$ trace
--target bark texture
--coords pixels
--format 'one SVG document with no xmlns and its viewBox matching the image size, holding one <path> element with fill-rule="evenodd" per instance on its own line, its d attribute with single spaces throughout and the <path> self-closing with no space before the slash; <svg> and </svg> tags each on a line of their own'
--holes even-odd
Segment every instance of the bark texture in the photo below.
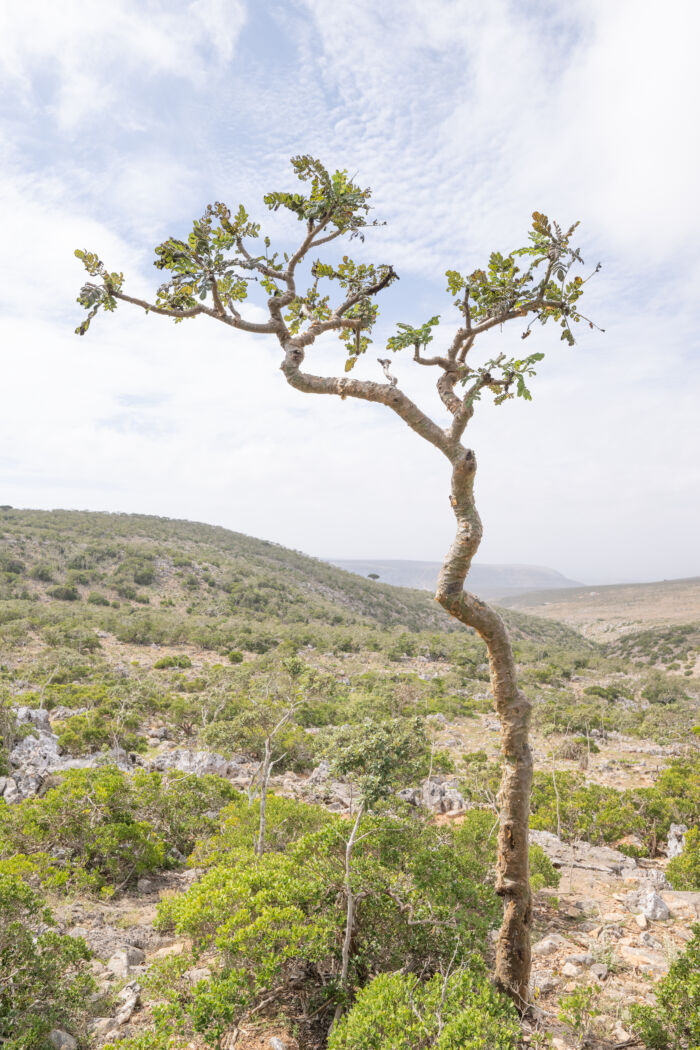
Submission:
<svg viewBox="0 0 700 1050">
<path fill-rule="evenodd" d="M 453 465 L 451 501 L 457 521 L 457 534 L 446 557 L 439 577 L 436 598 L 448 612 L 462 623 L 475 629 L 487 645 L 493 696 L 500 723 L 503 769 L 498 798 L 499 816 L 498 858 L 496 891 L 504 901 L 504 916 L 498 940 L 495 973 L 497 984 L 512 997 L 522 1011 L 527 1008 L 531 961 L 530 931 L 531 927 L 531 896 L 529 882 L 528 832 L 530 795 L 532 783 L 532 757 L 529 742 L 530 702 L 518 687 L 514 658 L 507 630 L 500 616 L 489 606 L 464 589 L 464 582 L 481 538 L 481 523 L 472 494 L 476 462 L 471 450 L 463 450 Z"/>
</svg>

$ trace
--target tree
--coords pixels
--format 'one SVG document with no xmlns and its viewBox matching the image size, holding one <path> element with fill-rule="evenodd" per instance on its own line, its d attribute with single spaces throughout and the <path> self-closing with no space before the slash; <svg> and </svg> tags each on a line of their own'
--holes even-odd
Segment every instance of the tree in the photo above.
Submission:
<svg viewBox="0 0 700 1050">
<path fill-rule="evenodd" d="M 340 989 L 345 997 L 347 991 L 349 967 L 358 898 L 353 886 L 353 854 L 364 812 L 370 810 L 400 784 L 403 777 L 409 779 L 425 764 L 428 748 L 423 723 L 417 718 L 411 727 L 398 722 L 378 723 L 367 721 L 360 725 L 343 727 L 334 735 L 333 744 L 334 754 L 333 769 L 341 776 L 350 775 L 359 790 L 360 799 L 352 829 L 345 848 L 345 874 L 346 920 L 343 944 Z M 336 1008 L 335 1021 L 342 1015 L 343 1001 Z"/>
<path fill-rule="evenodd" d="M 448 425 L 440 426 L 400 389 L 389 358 L 377 358 L 386 378 L 381 382 L 351 378 L 348 374 L 371 344 L 371 332 L 378 316 L 377 295 L 399 278 L 391 265 L 356 262 L 344 254 L 339 261 L 321 261 L 315 250 L 343 238 L 361 240 L 378 221 L 369 219 L 371 190 L 361 188 L 343 170 L 330 174 L 316 158 L 299 155 L 291 165 L 307 192 L 271 192 L 263 199 L 270 211 L 289 210 L 303 225 L 302 241 L 292 254 L 272 252 L 269 236 L 257 253 L 252 245 L 262 231 L 241 205 L 235 215 L 221 201 L 209 206 L 185 240 L 170 237 L 156 248 L 155 266 L 169 275 L 152 302 L 125 293 L 123 273 L 110 272 L 96 253 L 76 251 L 93 280 L 83 285 L 78 301 L 89 312 L 76 331 L 83 335 L 100 308 L 111 313 L 121 301 L 179 321 L 204 316 L 237 330 L 276 338 L 282 351 L 281 369 L 288 383 L 300 392 L 354 398 L 386 406 L 448 459 L 452 470 L 451 501 L 458 529 L 438 577 L 436 598 L 448 613 L 478 633 L 487 644 L 495 706 L 500 720 L 504 766 L 499 798 L 500 818 L 497 890 L 504 900 L 504 918 L 497 947 L 496 980 L 521 1006 L 526 999 L 530 967 L 531 906 L 528 873 L 528 814 L 533 762 L 528 740 L 530 703 L 517 684 L 515 663 L 505 623 L 494 609 L 464 589 L 464 582 L 481 539 L 482 527 L 474 498 L 476 455 L 461 440 L 480 399 L 489 392 L 498 406 L 516 397 L 531 399 L 527 383 L 543 353 L 515 357 L 502 353 L 477 363 L 472 352 L 478 337 L 506 322 L 530 318 L 521 336 L 528 337 L 535 323 L 560 325 L 562 340 L 573 345 L 572 325 L 583 320 L 578 304 L 587 279 L 570 273 L 582 260 L 571 239 L 578 223 L 566 230 L 535 211 L 527 245 L 504 255 L 493 251 L 486 266 L 467 273 L 447 270 L 447 287 L 461 319 L 456 334 L 440 353 L 427 354 L 440 320 L 436 315 L 417 326 L 401 322 L 386 347 L 392 353 L 408 350 L 417 366 L 436 370 L 438 392 L 448 416 Z M 325 376 L 302 370 L 306 355 L 322 334 L 336 332 L 346 349 L 345 376 Z M 257 286 L 265 293 L 266 321 L 252 321 L 241 314 L 241 305 Z"/>
</svg>

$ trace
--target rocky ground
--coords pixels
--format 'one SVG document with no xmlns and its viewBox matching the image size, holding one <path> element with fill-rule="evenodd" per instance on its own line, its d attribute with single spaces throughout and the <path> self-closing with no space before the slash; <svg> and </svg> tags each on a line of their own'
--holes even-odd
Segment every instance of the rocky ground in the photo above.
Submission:
<svg viewBox="0 0 700 1050">
<path fill-rule="evenodd" d="M 700 918 L 700 893 L 671 892 L 664 876 L 664 860 L 637 862 L 615 850 L 576 843 L 568 846 L 549 833 L 535 832 L 532 839 L 540 844 L 563 874 L 558 891 L 542 891 L 537 895 L 533 957 L 533 1012 L 525 1027 L 525 1046 L 536 1032 L 549 1032 L 556 1050 L 572 1050 L 579 1044 L 557 1018 L 559 998 L 583 984 L 594 986 L 597 1010 L 596 1035 L 590 1046 L 607 1050 L 635 1043 L 624 1023 L 625 1010 L 632 1003 L 652 1002 L 655 987 L 690 937 L 690 926 Z M 164 957 L 178 955 L 187 947 L 186 942 L 156 932 L 152 927 L 159 899 L 185 889 L 197 875 L 194 870 L 141 879 L 134 890 L 108 902 L 86 899 L 77 901 L 55 900 L 54 906 L 64 932 L 84 937 L 94 952 L 92 965 L 98 985 L 96 1001 L 101 1014 L 92 1026 L 96 1044 L 135 1034 L 149 1022 L 149 1011 L 140 1000 L 141 982 L 148 967 Z M 244 1049 L 295 1050 L 296 1044 L 290 1034 L 276 1028 L 240 1033 L 234 1045 Z M 187 972 L 194 983 L 207 975 L 205 962 Z"/>
<path fill-rule="evenodd" d="M 665 858 L 637 861 L 616 850 L 582 843 L 565 844 L 549 832 L 532 832 L 533 841 L 540 844 L 562 875 L 558 891 L 544 890 L 537 894 L 533 961 L 533 1016 L 526 1024 L 525 1043 L 537 1032 L 549 1032 L 556 1050 L 576 1047 L 576 1040 L 557 1019 L 558 999 L 582 985 L 592 985 L 600 1015 L 596 1021 L 596 1040 L 590 1045 L 606 1049 L 634 1044 L 624 1022 L 626 1008 L 633 1002 L 651 1002 L 655 986 L 691 936 L 691 925 L 700 919 L 700 893 L 672 892 L 664 876 Z M 140 880 L 135 889 L 112 900 L 58 899 L 52 902 L 64 932 L 83 936 L 94 952 L 93 968 L 98 982 L 97 1004 L 100 1015 L 92 1027 L 96 1045 L 138 1032 L 149 1020 L 140 998 L 142 977 L 154 960 L 182 952 L 184 945 L 152 929 L 157 903 L 162 897 L 185 889 L 197 873 L 187 870 Z M 245 789 L 256 766 L 242 757 L 227 758 L 210 752 L 187 750 L 168 739 L 168 728 L 153 726 L 146 757 L 118 753 L 68 760 L 60 756 L 50 722 L 58 713 L 19 708 L 19 720 L 33 724 L 38 735 L 26 737 L 12 753 L 13 775 L 0 784 L 8 802 L 44 789 L 54 773 L 68 767 L 115 760 L 126 769 L 136 762 L 149 768 L 218 773 Z M 593 756 L 588 777 L 617 786 L 648 781 L 676 750 L 617 736 L 600 744 L 600 753 Z M 324 804 L 336 812 L 348 811 L 353 802 L 351 785 L 334 780 L 324 762 L 309 775 L 286 774 L 275 778 L 272 787 L 278 793 Z M 428 807 L 438 820 L 460 820 L 466 806 L 456 777 L 436 777 L 400 793 L 411 804 Z M 456 753 L 486 745 L 497 754 L 496 724 L 490 715 L 451 723 L 441 716 L 435 720 L 441 739 Z M 235 1047 L 293 1050 L 296 1044 L 287 1032 L 275 1030 L 239 1034 Z M 205 975 L 200 965 L 190 973 L 193 982 Z"/>
</svg>

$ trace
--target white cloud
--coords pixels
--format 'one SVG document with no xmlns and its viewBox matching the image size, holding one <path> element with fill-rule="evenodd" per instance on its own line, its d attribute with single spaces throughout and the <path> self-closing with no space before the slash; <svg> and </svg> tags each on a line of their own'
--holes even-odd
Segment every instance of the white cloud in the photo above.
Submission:
<svg viewBox="0 0 700 1050">
<path fill-rule="evenodd" d="M 567 220 L 581 217 L 585 255 L 606 265 L 587 292 L 588 311 L 608 332 L 585 332 L 577 351 L 563 350 L 552 332 L 537 336 L 548 351 L 531 405 L 482 406 L 469 431 L 479 459 L 478 498 L 486 526 L 482 560 L 547 563 L 579 579 L 649 578 L 698 572 L 697 309 L 692 287 L 700 268 L 692 260 L 700 216 L 694 197 L 698 153 L 694 35 L 700 11 L 694 3 L 668 0 L 660 20 L 657 5 L 641 1 L 518 4 L 513 2 L 318 0 L 266 7 L 230 2 L 88 5 L 74 0 L 50 9 L 33 3 L 0 10 L 0 75 L 21 100 L 0 134 L 9 150 L 0 189 L 6 243 L 21 246 L 1 264 L 3 391 L 0 395 L 1 502 L 135 510 L 208 520 L 326 555 L 439 558 L 453 536 L 446 463 L 381 407 L 302 396 L 284 385 L 274 342 L 225 331 L 206 321 L 178 326 L 120 308 L 114 317 L 98 318 L 85 340 L 71 335 L 80 310 L 73 302 L 83 276 L 72 250 L 86 245 L 127 275 L 129 290 L 146 293 L 155 283 L 148 259 L 153 242 L 211 199 L 250 200 L 281 179 L 289 155 L 306 149 L 354 171 L 375 189 L 378 216 L 390 219 L 358 252 L 395 262 L 404 279 L 387 294 L 387 318 L 416 321 L 449 308 L 439 275 L 444 265 L 474 266 L 489 248 L 515 246 L 534 206 Z M 437 416 L 441 410 L 429 373 L 397 360 L 401 385 Z M 312 356 L 322 371 L 342 368 L 335 339 Z M 60 158 L 39 153 L 45 121 L 59 130 Z M 282 41 L 273 55 L 266 30 L 275 23 Z M 373 353 L 357 373 L 378 377 Z M 490 337 L 515 346 L 519 332 Z M 236 51 L 246 16 L 246 51 Z"/>
<path fill-rule="evenodd" d="M 86 118 L 102 112 L 110 122 L 129 124 L 128 97 L 140 93 L 153 77 L 169 74 L 202 85 L 206 76 L 213 73 L 212 56 L 219 64 L 230 60 L 237 38 L 246 18 L 243 0 L 195 0 L 166 3 L 161 0 L 116 0 L 112 3 L 97 4 L 89 0 L 64 0 L 59 4 L 48 4 L 43 0 L 27 0 L 19 5 L 3 5 L 0 9 L 0 74 L 6 85 L 19 91 L 19 100 L 29 107 L 37 108 L 40 88 L 51 93 L 48 110 L 67 134 L 76 131 Z"/>
</svg>

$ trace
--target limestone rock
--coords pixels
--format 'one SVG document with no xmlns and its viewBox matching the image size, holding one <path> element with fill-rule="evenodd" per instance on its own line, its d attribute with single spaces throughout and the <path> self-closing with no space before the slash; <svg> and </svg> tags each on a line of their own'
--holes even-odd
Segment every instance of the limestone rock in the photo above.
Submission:
<svg viewBox="0 0 700 1050">
<path fill-rule="evenodd" d="M 670 918 L 670 911 L 666 903 L 654 889 L 649 889 L 643 896 L 641 900 L 641 906 L 642 912 L 648 920 L 657 921 L 663 921 Z"/>
<path fill-rule="evenodd" d="M 546 972 L 536 972 L 532 973 L 532 986 L 533 994 L 537 993 L 540 995 L 544 995 L 558 987 L 559 981 L 552 975 Z"/>
<path fill-rule="evenodd" d="M 116 976 L 122 978 L 128 976 L 133 967 L 142 965 L 145 961 L 145 954 L 141 949 L 131 946 L 127 946 L 114 953 L 107 963 L 107 969 Z"/>
<path fill-rule="evenodd" d="M 564 947 L 570 947 L 570 943 L 565 938 L 559 934 L 554 933 L 548 935 L 532 946 L 532 953 L 535 955 L 549 955 Z"/>
<path fill-rule="evenodd" d="M 180 749 L 156 756 L 150 764 L 152 768 L 158 771 L 173 769 L 198 776 L 212 774 L 227 778 L 239 771 L 241 764 L 241 760 L 237 758 L 228 759 L 215 752 Z"/>
<path fill-rule="evenodd" d="M 668 962 L 662 954 L 653 950 L 645 948 L 638 948 L 628 945 L 620 944 L 618 950 L 620 957 L 631 966 L 650 972 L 655 975 L 664 975 L 668 970 Z"/>
<path fill-rule="evenodd" d="M 139 1002 L 140 987 L 137 983 L 133 982 L 123 988 L 116 999 L 119 1004 L 114 1020 L 117 1025 L 121 1026 L 127 1023 L 131 1018 Z"/>
<path fill-rule="evenodd" d="M 62 1030 L 54 1029 L 49 1034 L 49 1040 L 52 1046 L 57 1050 L 77 1050 L 77 1040 L 70 1034 Z"/>
<path fill-rule="evenodd" d="M 677 824 L 670 824 L 667 841 L 667 855 L 670 860 L 683 852 L 685 840 L 685 835 L 689 828 L 685 825 Z"/>
</svg>

